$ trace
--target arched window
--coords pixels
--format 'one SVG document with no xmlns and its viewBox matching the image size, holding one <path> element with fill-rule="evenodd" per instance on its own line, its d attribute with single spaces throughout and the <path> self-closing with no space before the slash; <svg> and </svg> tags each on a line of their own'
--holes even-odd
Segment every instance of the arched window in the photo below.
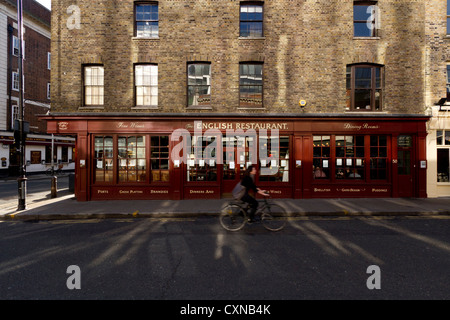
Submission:
<svg viewBox="0 0 450 320">
<path fill-rule="evenodd" d="M 384 68 L 382 65 L 374 64 L 354 64 L 347 66 L 346 78 L 347 96 L 347 109 L 350 110 L 373 111 L 382 111 L 382 100 L 384 85 Z"/>
</svg>

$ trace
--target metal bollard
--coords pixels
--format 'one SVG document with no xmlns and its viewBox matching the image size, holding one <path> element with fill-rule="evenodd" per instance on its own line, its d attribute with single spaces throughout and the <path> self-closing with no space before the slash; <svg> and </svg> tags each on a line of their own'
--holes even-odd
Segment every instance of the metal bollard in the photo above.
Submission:
<svg viewBox="0 0 450 320">
<path fill-rule="evenodd" d="M 57 177 L 55 176 L 53 176 L 51 180 L 51 198 L 56 198 L 57 196 Z"/>
</svg>

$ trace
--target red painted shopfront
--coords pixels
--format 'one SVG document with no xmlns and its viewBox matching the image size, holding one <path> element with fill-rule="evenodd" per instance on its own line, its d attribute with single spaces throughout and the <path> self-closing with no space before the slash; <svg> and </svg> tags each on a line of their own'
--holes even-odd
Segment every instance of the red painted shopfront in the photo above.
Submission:
<svg viewBox="0 0 450 320">
<path fill-rule="evenodd" d="M 76 135 L 76 196 L 79 201 L 114 199 L 197 199 L 228 197 L 248 165 L 257 164 L 261 172 L 256 179 L 257 185 L 269 191 L 273 197 L 290 198 L 397 197 L 426 197 L 426 124 L 428 117 L 421 115 L 349 115 L 321 114 L 240 116 L 236 115 L 184 114 L 167 116 L 161 115 L 60 115 L 45 116 L 49 133 Z"/>
</svg>

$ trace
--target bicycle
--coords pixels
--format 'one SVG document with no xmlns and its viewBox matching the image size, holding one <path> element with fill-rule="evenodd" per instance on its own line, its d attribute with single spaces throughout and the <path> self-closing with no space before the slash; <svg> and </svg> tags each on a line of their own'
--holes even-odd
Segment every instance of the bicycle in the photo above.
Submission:
<svg viewBox="0 0 450 320">
<path fill-rule="evenodd" d="M 261 221 L 263 225 L 267 230 L 274 231 L 279 231 L 283 229 L 286 224 L 288 216 L 286 210 L 282 207 L 273 203 L 266 198 L 262 200 L 258 200 L 259 204 L 255 216 L 260 215 Z M 242 229 L 248 221 L 247 211 L 249 207 L 248 203 L 238 200 L 232 200 L 221 211 L 219 218 L 221 224 L 223 228 L 229 231 L 237 231 Z"/>
<path fill-rule="evenodd" d="M 62 168 L 62 166 L 58 166 L 58 167 L 55 171 L 54 167 L 50 167 L 50 168 L 46 170 L 46 175 L 51 176 L 60 175 L 64 175 Z"/>
</svg>

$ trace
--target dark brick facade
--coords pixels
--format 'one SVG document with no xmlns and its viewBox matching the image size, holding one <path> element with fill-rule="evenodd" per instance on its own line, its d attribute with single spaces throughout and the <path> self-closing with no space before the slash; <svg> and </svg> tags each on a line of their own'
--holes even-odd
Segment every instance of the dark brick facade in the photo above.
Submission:
<svg viewBox="0 0 450 320">
<path fill-rule="evenodd" d="M 47 96 L 47 84 L 50 83 L 50 71 L 47 64 L 47 55 L 50 51 L 50 39 L 41 33 L 24 24 L 25 58 L 23 68 L 25 83 L 25 89 L 24 96 L 25 104 L 24 111 L 25 121 L 30 122 L 30 132 L 39 133 L 46 133 L 46 126 L 45 122 L 38 119 L 37 115 L 48 113 L 49 108 L 42 105 L 50 105 L 50 100 Z M 11 104 L 17 104 L 18 91 L 12 90 L 12 72 L 18 72 L 18 57 L 12 54 L 12 36 L 18 36 L 18 32 L 17 27 L 13 29 L 12 34 L 8 33 L 8 71 L 7 82 L 8 94 L 14 99 L 8 100 L 7 113 L 7 130 L 11 130 Z M 50 11 L 49 11 L 34 1 L 30 0 L 23 0 L 23 9 L 24 19 L 28 19 L 47 32 L 50 32 Z M 8 16 L 7 26 L 17 26 L 17 20 Z M 3 1 L 13 3 L 15 9 L 15 1 Z"/>
</svg>

